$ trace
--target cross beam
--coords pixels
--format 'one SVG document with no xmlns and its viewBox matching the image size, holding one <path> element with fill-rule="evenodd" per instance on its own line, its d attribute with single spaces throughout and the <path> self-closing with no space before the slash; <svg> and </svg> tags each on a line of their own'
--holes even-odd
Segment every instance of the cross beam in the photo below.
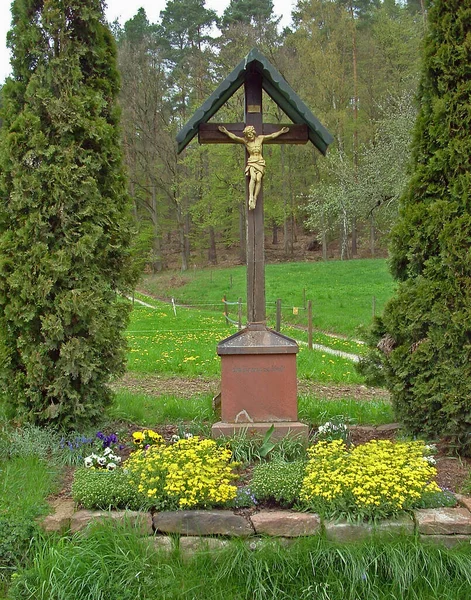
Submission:
<svg viewBox="0 0 471 600">
<path fill-rule="evenodd" d="M 217 128 L 222 125 L 230 132 L 240 137 L 243 137 L 243 131 L 245 127 L 245 123 L 226 124 L 227 123 L 201 123 L 198 129 L 198 140 L 200 144 L 228 144 L 235 143 Z M 262 135 L 269 135 L 278 131 L 285 126 L 289 127 L 289 132 L 280 137 L 266 141 L 264 144 L 283 144 L 287 143 L 294 144 L 305 144 L 309 141 L 307 125 L 279 124 L 267 124 L 263 123 Z"/>
</svg>

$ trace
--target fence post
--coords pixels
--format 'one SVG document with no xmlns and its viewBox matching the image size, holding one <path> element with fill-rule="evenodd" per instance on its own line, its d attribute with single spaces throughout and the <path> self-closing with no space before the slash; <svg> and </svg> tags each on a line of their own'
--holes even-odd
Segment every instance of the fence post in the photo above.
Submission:
<svg viewBox="0 0 471 600">
<path fill-rule="evenodd" d="M 373 318 L 375 318 L 376 308 L 376 299 L 374 295 L 372 298 L 372 314 Z"/>
<path fill-rule="evenodd" d="M 176 309 L 175 298 L 174 300 L 173 296 L 171 300 L 174 314 L 176 316 L 177 316 Z"/>
<path fill-rule="evenodd" d="M 242 329 L 242 300 L 239 296 L 238 301 L 238 328 L 239 330 Z"/>
<path fill-rule="evenodd" d="M 313 350 L 313 329 L 312 308 L 312 302 L 310 299 L 308 302 L 308 346 L 309 350 Z"/>
<path fill-rule="evenodd" d="M 224 295 L 223 298 L 224 308 L 224 312 L 226 323 L 226 325 L 229 324 L 228 315 L 228 311 L 226 299 L 226 295 Z"/>
<path fill-rule="evenodd" d="M 275 330 L 280 333 L 281 327 L 281 299 L 277 299 L 276 302 L 276 323 Z"/>
</svg>

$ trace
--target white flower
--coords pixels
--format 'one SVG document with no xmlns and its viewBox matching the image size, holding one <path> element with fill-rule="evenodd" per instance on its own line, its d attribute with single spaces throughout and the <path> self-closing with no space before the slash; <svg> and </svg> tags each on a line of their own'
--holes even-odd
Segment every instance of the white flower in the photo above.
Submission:
<svg viewBox="0 0 471 600">
<path fill-rule="evenodd" d="M 112 452 L 111 448 L 110 447 L 106 447 L 103 453 L 104 456 L 106 456 Z"/>
<path fill-rule="evenodd" d="M 193 434 L 191 433 L 185 433 L 184 435 L 185 439 L 189 439 L 193 437 Z"/>
<path fill-rule="evenodd" d="M 90 456 L 89 456 L 84 459 L 84 463 L 85 467 L 89 468 L 89 467 L 93 466 L 93 458 Z"/>
<path fill-rule="evenodd" d="M 433 465 L 437 464 L 436 463 L 436 461 L 433 456 L 427 456 L 423 458 L 430 464 Z"/>
<path fill-rule="evenodd" d="M 180 440 L 180 436 L 179 436 L 175 434 L 171 436 L 171 442 L 174 443 Z"/>
<path fill-rule="evenodd" d="M 104 466 L 106 463 L 106 458 L 104 457 L 99 457 L 98 456 L 97 461 L 100 466 Z"/>
<path fill-rule="evenodd" d="M 115 469 L 116 469 L 117 465 L 115 463 L 111 462 L 106 466 L 107 470 L 111 471 Z"/>
</svg>

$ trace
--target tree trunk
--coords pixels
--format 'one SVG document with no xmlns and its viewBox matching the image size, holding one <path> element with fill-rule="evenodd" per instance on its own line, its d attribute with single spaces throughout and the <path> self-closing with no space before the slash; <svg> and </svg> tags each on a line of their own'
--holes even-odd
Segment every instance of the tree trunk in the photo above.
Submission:
<svg viewBox="0 0 471 600">
<path fill-rule="evenodd" d="M 276 222 L 274 220 L 272 223 L 272 243 L 273 245 L 277 245 L 279 241 L 278 238 L 278 226 Z"/>
<path fill-rule="evenodd" d="M 322 230 L 321 234 L 322 240 L 322 251 L 323 261 L 327 260 L 328 256 L 327 251 L 328 253 L 327 244 L 327 234 L 326 227 L 324 210 L 322 208 L 321 219 L 321 226 Z"/>
<path fill-rule="evenodd" d="M 211 226 L 209 228 L 209 238 L 208 259 L 209 263 L 214 265 L 217 264 L 216 238 L 214 228 L 215 227 Z"/>
<path fill-rule="evenodd" d="M 190 217 L 187 205 L 184 216 L 184 229 L 183 227 L 184 235 L 184 241 L 182 257 L 182 271 L 186 271 L 189 267 L 190 257 L 190 240 L 189 236 L 190 230 Z"/>
<path fill-rule="evenodd" d="M 289 225 L 290 221 L 290 207 L 288 195 L 288 188 L 286 180 L 285 155 L 285 146 L 281 145 L 281 168 L 282 190 L 284 213 L 283 231 L 284 237 L 284 252 L 285 256 L 290 256 L 292 253 L 292 239 Z"/>
<path fill-rule="evenodd" d="M 152 215 L 153 233 L 152 256 L 152 270 L 154 273 L 163 271 L 162 245 L 161 234 L 159 224 L 157 205 L 157 196 L 155 183 L 152 183 L 151 187 L 152 193 Z"/>
<path fill-rule="evenodd" d="M 349 238 L 348 223 L 348 216 L 344 210 L 343 214 L 341 230 L 341 254 L 340 256 L 341 260 L 350 259 L 349 251 L 348 236 Z"/>
<path fill-rule="evenodd" d="M 375 238 L 376 240 L 375 231 L 375 227 L 374 214 L 372 211 L 370 219 L 370 246 L 371 256 L 375 257 Z"/>
<path fill-rule="evenodd" d="M 357 255 L 357 221 L 355 215 L 352 219 L 351 240 L 351 255 L 353 256 Z"/>
</svg>

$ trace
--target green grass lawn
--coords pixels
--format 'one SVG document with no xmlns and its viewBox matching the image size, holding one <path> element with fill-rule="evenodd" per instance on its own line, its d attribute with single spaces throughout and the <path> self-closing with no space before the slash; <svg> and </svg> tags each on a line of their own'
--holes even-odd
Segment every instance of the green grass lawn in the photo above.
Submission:
<svg viewBox="0 0 471 600">
<path fill-rule="evenodd" d="M 275 324 L 275 305 L 278 298 L 282 299 L 282 316 L 285 323 L 307 324 L 307 315 L 304 309 L 304 299 L 313 301 L 313 326 L 321 330 L 355 337 L 359 326 L 366 326 L 371 322 L 374 296 L 376 314 L 380 313 L 393 292 L 394 284 L 384 259 L 358 259 L 360 260 L 275 264 L 266 266 L 266 298 L 269 327 Z M 139 288 L 157 297 L 166 298 L 173 297 L 180 303 L 223 312 L 222 297 L 226 296 L 228 301 L 236 302 L 240 296 L 245 303 L 246 293 L 246 267 L 234 267 L 223 269 L 206 269 L 180 274 L 169 274 L 145 276 Z M 236 306 L 231 306 L 231 317 L 236 321 Z M 298 315 L 293 315 L 293 308 L 298 308 Z"/>
</svg>

